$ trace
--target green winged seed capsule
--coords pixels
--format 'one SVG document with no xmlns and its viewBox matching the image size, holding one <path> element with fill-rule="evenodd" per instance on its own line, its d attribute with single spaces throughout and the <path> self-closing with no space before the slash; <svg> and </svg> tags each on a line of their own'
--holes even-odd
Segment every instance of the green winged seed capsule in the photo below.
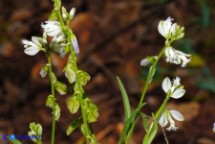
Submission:
<svg viewBox="0 0 215 144">
<path fill-rule="evenodd" d="M 56 121 L 58 121 L 60 117 L 60 108 L 58 104 L 55 104 L 55 109 L 54 113 L 55 111 L 54 116 Z"/>
<path fill-rule="evenodd" d="M 70 112 L 73 114 L 77 112 L 80 106 L 78 99 L 75 97 L 74 96 L 70 97 L 67 101 L 67 106 Z"/>
<path fill-rule="evenodd" d="M 58 92 L 62 95 L 66 94 L 67 88 L 67 87 L 64 83 L 57 81 L 55 83 L 55 87 Z"/>
<path fill-rule="evenodd" d="M 49 95 L 46 100 L 46 105 L 47 107 L 52 108 L 53 106 L 53 102 L 54 104 L 55 98 L 51 95 Z"/>
<path fill-rule="evenodd" d="M 67 78 L 69 82 L 70 83 L 74 83 L 76 80 L 76 75 L 73 69 L 72 68 L 72 67 L 69 63 L 66 67 L 65 71 L 65 75 Z"/>
</svg>

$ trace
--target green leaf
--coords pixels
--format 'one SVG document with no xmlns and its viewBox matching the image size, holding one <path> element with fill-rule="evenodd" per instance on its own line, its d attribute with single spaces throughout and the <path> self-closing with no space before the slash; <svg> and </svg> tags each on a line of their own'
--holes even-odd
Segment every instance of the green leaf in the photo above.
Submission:
<svg viewBox="0 0 215 144">
<path fill-rule="evenodd" d="M 151 144 L 155 137 L 157 133 L 158 129 L 158 124 L 156 120 L 154 119 L 154 115 L 153 118 L 153 126 L 152 131 L 147 131 L 150 132 L 149 137 L 145 139 L 144 137 L 143 143 L 146 144 Z"/>
<path fill-rule="evenodd" d="M 54 84 L 55 87 L 58 92 L 62 95 L 66 94 L 67 90 L 67 86 L 63 83 L 58 81 L 57 80 Z"/>
<path fill-rule="evenodd" d="M 124 108 L 125 112 L 125 118 L 126 120 L 130 117 L 131 113 L 130 103 L 128 97 L 128 96 L 123 84 L 122 83 L 122 82 L 118 76 L 116 77 L 120 90 L 122 95 Z"/>
<path fill-rule="evenodd" d="M 126 136 L 125 144 L 126 142 L 126 144 L 130 144 L 130 140 L 132 136 L 134 129 L 136 125 L 134 124 L 132 124 Z M 138 119 L 138 117 L 136 117 L 133 122 L 134 123 L 136 123 Z"/>
<path fill-rule="evenodd" d="M 70 135 L 74 130 L 80 126 L 81 122 L 80 123 L 80 118 L 73 120 L 67 129 L 66 133 L 68 134 L 66 135 Z"/>
<path fill-rule="evenodd" d="M 123 129 L 122 133 L 118 142 L 118 144 L 122 144 L 126 135 L 128 134 L 131 124 L 133 123 L 138 116 L 138 115 L 141 110 L 141 108 L 147 103 L 144 103 L 140 105 L 131 113 L 131 115 L 126 122 L 126 123 Z"/>
<path fill-rule="evenodd" d="M 70 112 L 73 114 L 77 112 L 80 106 L 80 104 L 77 97 L 73 96 L 71 97 L 67 100 L 67 106 Z"/>
<path fill-rule="evenodd" d="M 147 119 L 147 115 L 146 114 L 141 112 L 141 114 L 140 112 L 143 124 L 144 129 L 146 133 L 148 132 L 148 128 Z"/>
</svg>

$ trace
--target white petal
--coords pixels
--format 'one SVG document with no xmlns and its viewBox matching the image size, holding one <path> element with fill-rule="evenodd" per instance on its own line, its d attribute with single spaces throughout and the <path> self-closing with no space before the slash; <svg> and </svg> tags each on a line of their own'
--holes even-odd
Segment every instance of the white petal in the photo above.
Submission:
<svg viewBox="0 0 215 144">
<path fill-rule="evenodd" d="M 76 37 L 73 37 L 72 40 L 72 44 L 76 54 L 77 56 L 79 53 L 79 47 Z"/>
<path fill-rule="evenodd" d="M 180 85 L 180 78 L 178 77 L 176 77 L 173 82 L 173 85 L 178 86 Z"/>
<path fill-rule="evenodd" d="M 161 35 L 166 38 L 168 38 L 169 32 L 170 34 L 170 29 L 172 24 L 171 20 L 172 22 L 172 20 L 169 16 L 166 20 L 162 21 L 159 22 L 158 26 L 158 30 Z"/>
<path fill-rule="evenodd" d="M 175 50 L 177 54 L 182 55 L 186 57 L 190 57 L 191 55 L 178 50 Z"/>
<path fill-rule="evenodd" d="M 177 24 L 175 22 L 171 27 L 170 31 L 171 31 L 172 36 L 174 36 L 176 32 L 176 30 Z"/>
<path fill-rule="evenodd" d="M 25 45 L 29 45 L 29 41 L 25 39 L 21 39 L 23 40 L 21 42 Z"/>
<path fill-rule="evenodd" d="M 168 90 L 170 90 L 172 86 L 172 85 L 170 80 L 167 76 L 163 81 L 162 84 L 162 88 L 167 94 Z"/>
<path fill-rule="evenodd" d="M 175 59 L 177 58 L 177 56 L 173 48 L 171 47 L 167 47 L 165 50 L 165 54 L 167 58 L 169 58 L 170 63 L 171 62 Z"/>
<path fill-rule="evenodd" d="M 76 10 L 77 9 L 73 8 L 70 10 L 70 18 L 72 19 L 74 17 Z"/>
<path fill-rule="evenodd" d="M 33 47 L 29 47 L 25 49 L 24 52 L 28 55 L 32 56 L 36 55 L 39 51 L 37 48 Z"/>
<path fill-rule="evenodd" d="M 168 121 L 166 117 L 165 113 L 163 113 L 158 122 L 161 126 L 161 127 L 165 127 L 168 123 Z"/>
<path fill-rule="evenodd" d="M 178 121 L 184 121 L 184 117 L 183 116 L 179 111 L 175 110 L 170 110 L 169 112 L 171 113 L 172 117 Z"/>
<path fill-rule="evenodd" d="M 183 88 L 179 88 L 175 90 L 171 96 L 171 97 L 176 99 L 180 98 L 185 94 L 185 90 Z"/>
<path fill-rule="evenodd" d="M 33 43 L 38 44 L 36 45 L 41 45 L 39 41 L 39 38 L 35 36 L 31 36 L 33 37 L 31 38 Z"/>
</svg>

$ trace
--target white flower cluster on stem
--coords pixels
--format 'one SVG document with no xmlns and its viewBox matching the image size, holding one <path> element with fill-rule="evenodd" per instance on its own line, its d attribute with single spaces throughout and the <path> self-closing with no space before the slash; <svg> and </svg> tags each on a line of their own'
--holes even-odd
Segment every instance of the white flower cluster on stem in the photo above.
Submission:
<svg viewBox="0 0 215 144">
<path fill-rule="evenodd" d="M 51 41 L 48 46 L 56 52 L 59 53 L 61 57 L 64 57 L 68 52 L 69 51 L 67 46 L 70 44 L 72 45 L 77 56 L 79 53 L 79 48 L 76 36 L 73 34 L 71 30 L 69 31 L 65 30 L 66 28 L 59 22 L 55 20 L 50 20 L 41 24 L 41 28 L 42 26 L 44 33 L 42 38 L 33 36 L 31 41 L 23 39 L 22 42 L 24 45 L 25 50 L 23 51 L 28 55 L 33 56 L 37 54 L 38 52 L 42 50 L 46 52 L 47 46 L 44 45 L 47 45 L 47 36 L 51 37 Z M 71 13 L 67 13 L 64 7 L 62 10 L 62 12 L 65 19 L 65 22 L 70 21 L 74 16 L 75 12 L 75 8 L 72 8 L 70 12 Z M 67 40 L 66 33 L 71 35 L 71 40 L 69 41 Z M 45 46 L 46 48 L 46 49 L 44 48 Z"/>
<path fill-rule="evenodd" d="M 163 90 L 164 90 L 168 97 L 171 97 L 177 99 L 181 98 L 185 93 L 185 91 L 183 87 L 180 83 L 180 78 L 178 77 L 176 77 L 172 83 L 168 77 L 163 80 L 162 85 Z M 160 123 L 161 127 L 166 127 L 169 122 L 170 126 L 166 129 L 169 130 L 176 130 L 177 128 L 173 119 L 174 117 L 174 119 L 179 121 L 183 121 L 184 119 L 183 115 L 178 111 L 176 110 L 169 110 L 171 111 L 165 110 L 161 116 L 159 120 L 159 125 Z"/>
<path fill-rule="evenodd" d="M 161 35 L 166 39 L 166 43 L 173 42 L 175 40 L 176 40 L 180 39 L 184 37 L 184 27 L 181 27 L 176 23 L 173 24 L 172 21 L 173 19 L 169 17 L 165 20 L 163 20 L 159 22 L 158 26 L 158 30 Z M 175 64 L 181 64 L 181 67 L 185 67 L 191 60 L 191 55 L 174 49 L 172 46 L 167 46 L 165 50 L 166 60 L 168 62 Z"/>
<path fill-rule="evenodd" d="M 171 125 L 167 128 L 168 131 L 175 130 L 178 128 L 175 126 L 175 122 L 174 122 L 173 118 L 176 120 L 181 121 L 185 120 L 184 119 L 183 115 L 179 112 L 175 110 L 165 110 L 163 114 L 161 116 L 159 120 L 159 125 L 160 123 L 161 127 L 165 127 L 169 124 L 168 123 Z"/>
</svg>

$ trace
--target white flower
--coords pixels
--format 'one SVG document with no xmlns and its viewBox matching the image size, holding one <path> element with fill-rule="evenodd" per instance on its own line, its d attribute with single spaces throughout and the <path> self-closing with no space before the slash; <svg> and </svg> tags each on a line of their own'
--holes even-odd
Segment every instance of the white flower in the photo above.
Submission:
<svg viewBox="0 0 215 144">
<path fill-rule="evenodd" d="M 173 80 L 173 84 L 167 76 L 163 81 L 162 84 L 162 88 L 167 94 L 170 93 L 170 97 L 177 99 L 182 97 L 185 93 L 185 88 L 184 90 L 183 86 L 180 85 L 180 79 L 179 77 L 175 77 L 177 78 Z"/>
<path fill-rule="evenodd" d="M 181 64 L 181 67 L 185 67 L 187 64 L 188 63 L 191 61 L 191 55 L 189 54 L 187 54 L 183 52 L 176 50 L 175 49 L 171 47 L 167 47 L 165 50 L 166 60 L 168 62 L 176 64 Z"/>
<path fill-rule="evenodd" d="M 28 55 L 33 56 L 37 54 L 42 48 L 42 44 L 39 42 L 39 38 L 34 36 L 32 37 L 32 41 L 31 41 L 24 39 L 23 38 L 22 42 L 24 45 L 25 50 L 23 51 Z"/>
<path fill-rule="evenodd" d="M 167 39 L 170 39 L 171 38 L 175 40 L 178 39 L 182 38 L 184 35 L 184 27 L 180 27 L 177 23 L 172 24 L 172 20 L 174 20 L 170 17 L 169 17 L 165 20 L 161 20 L 158 25 L 158 31 L 161 35 Z"/>
<path fill-rule="evenodd" d="M 73 47 L 76 54 L 77 56 L 79 53 L 79 47 L 76 37 L 75 36 L 71 38 L 71 42 Z"/>
<path fill-rule="evenodd" d="M 179 63 L 180 61 L 181 67 L 185 67 L 187 64 L 188 63 L 191 61 L 191 55 L 189 54 L 187 54 L 183 52 L 176 50 L 175 49 L 176 53 L 176 54 L 178 58 Z"/>
<path fill-rule="evenodd" d="M 47 35 L 52 37 L 56 37 L 63 32 L 62 31 L 62 30 L 59 22 L 57 21 L 46 21 L 44 25 L 42 22 L 41 26 L 44 30 L 44 31 Z"/>
<path fill-rule="evenodd" d="M 166 127 L 168 124 L 169 122 L 170 126 L 166 129 L 169 131 L 178 129 L 177 128 L 175 125 L 175 123 L 173 119 L 173 118 L 178 121 L 183 121 L 184 119 L 183 115 L 179 112 L 175 110 L 171 110 L 169 111 L 165 110 L 163 114 L 161 116 L 158 122 L 161 126 L 162 127 Z"/>
<path fill-rule="evenodd" d="M 166 93 L 171 89 L 172 85 L 172 84 L 169 78 L 167 77 L 163 80 L 162 84 L 162 88 Z"/>
<path fill-rule="evenodd" d="M 163 20 L 159 22 L 158 26 L 158 30 L 160 34 L 164 37 L 168 39 L 170 36 L 170 31 L 172 24 L 172 22 L 170 21 L 174 20 L 170 17 L 169 17 L 165 20 Z"/>
</svg>

